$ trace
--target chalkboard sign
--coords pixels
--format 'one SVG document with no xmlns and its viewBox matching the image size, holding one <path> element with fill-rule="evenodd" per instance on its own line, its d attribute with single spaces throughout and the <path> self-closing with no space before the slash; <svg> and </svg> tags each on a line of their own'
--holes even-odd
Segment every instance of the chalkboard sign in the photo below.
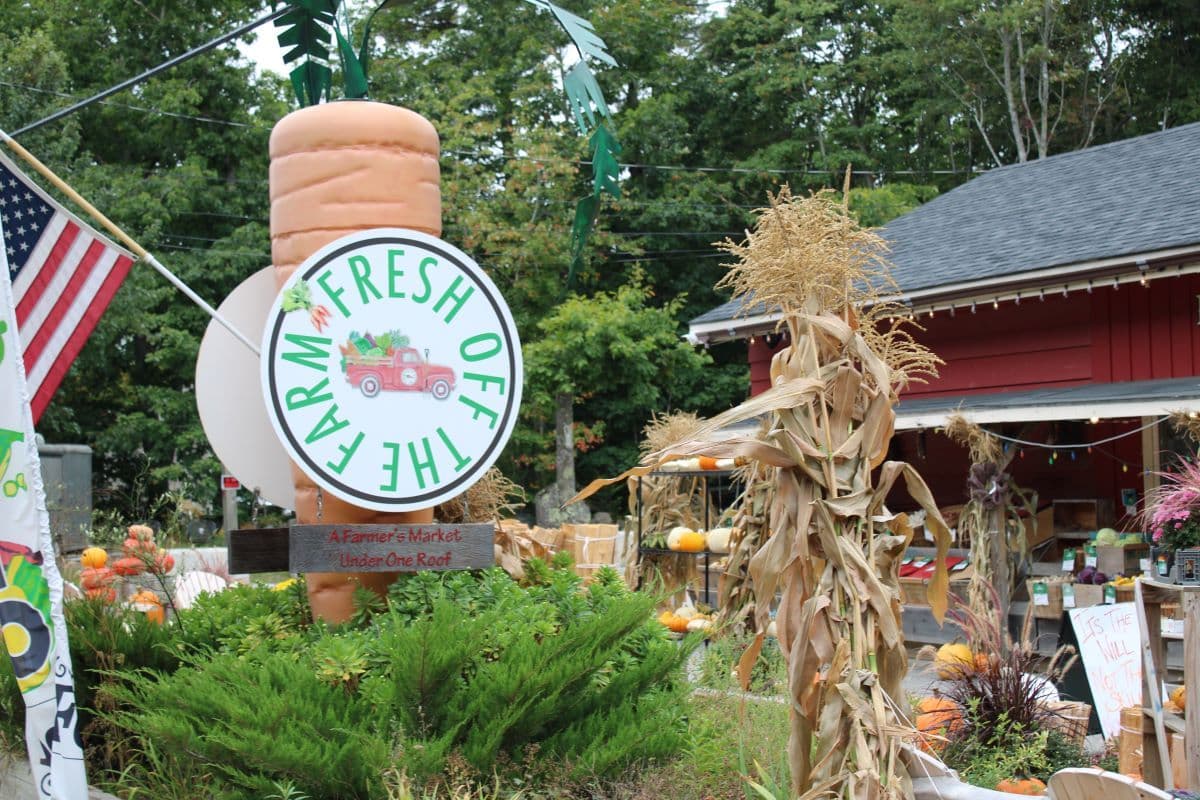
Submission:
<svg viewBox="0 0 1200 800">
<path fill-rule="evenodd" d="M 1142 657 L 1136 608 L 1132 602 L 1073 609 L 1068 614 L 1078 642 L 1079 654 L 1085 670 L 1094 708 L 1106 739 L 1119 735 L 1121 709 L 1142 704 Z"/>
</svg>

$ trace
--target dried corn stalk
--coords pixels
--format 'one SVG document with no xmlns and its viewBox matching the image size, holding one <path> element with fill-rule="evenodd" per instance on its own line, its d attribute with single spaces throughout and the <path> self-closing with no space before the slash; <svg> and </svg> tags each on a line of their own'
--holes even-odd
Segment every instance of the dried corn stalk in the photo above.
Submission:
<svg viewBox="0 0 1200 800">
<path fill-rule="evenodd" d="M 637 531 L 639 523 L 639 479 L 640 483 L 641 545 L 646 547 L 665 548 L 670 529 L 681 526 L 697 530 L 702 529 L 704 519 L 715 520 L 718 512 L 710 505 L 706 518 L 704 483 L 699 477 L 684 475 L 648 475 L 638 478 L 631 478 L 627 481 L 629 514 L 625 530 Z M 698 561 L 693 555 L 659 554 L 640 554 L 637 536 L 629 536 L 626 545 L 626 580 L 630 586 L 650 586 L 681 601 L 684 590 L 699 579 Z M 695 428 L 701 421 L 694 413 L 677 411 L 666 414 L 657 414 L 643 427 L 643 439 L 638 448 L 644 454 L 654 452 Z"/>
<path fill-rule="evenodd" d="M 995 604 L 1005 605 L 1020 579 L 1021 567 L 1028 558 L 1026 530 L 1020 511 L 1036 511 L 1036 494 L 1024 492 L 1015 483 L 1006 469 L 1012 458 L 1013 452 L 1005 452 L 998 439 L 979 425 L 956 413 L 948 418 L 944 433 L 955 442 L 968 448 L 971 465 L 967 479 L 968 500 L 962 510 L 958 524 L 959 534 L 969 540 L 972 575 L 968 591 L 968 607 L 973 614 L 985 619 L 997 613 L 1007 614 L 1007 608 L 996 608 Z M 997 565 L 994 556 L 1001 553 L 1007 562 L 1003 577 L 1008 585 L 1000 592 L 996 591 Z M 1003 537 L 1003 548 L 993 547 L 996 536 Z"/>
<path fill-rule="evenodd" d="M 912 533 L 905 515 L 890 514 L 884 500 L 897 479 L 903 477 L 910 495 L 923 508 L 937 548 L 937 565 L 928 590 L 932 610 L 939 620 L 946 612 L 948 579 L 944 559 L 950 535 L 924 482 L 910 466 L 899 462 L 884 462 L 876 480 L 872 469 L 883 461 L 893 429 L 898 388 L 935 370 L 936 358 L 893 325 L 877 325 L 889 316 L 874 288 L 889 286 L 881 239 L 858 227 L 845 208 L 820 195 L 796 200 L 785 187 L 764 211 L 744 246 L 728 242 L 723 247 L 738 259 L 724 281 L 737 297 L 749 297 L 781 310 L 792 344 L 773 358 L 771 389 L 697 427 L 689 436 L 647 456 L 631 474 L 642 474 L 669 460 L 696 455 L 749 458 L 775 470 L 777 484 L 769 515 L 772 535 L 751 559 L 750 572 L 757 598 L 781 596 L 777 618 L 778 639 L 787 659 L 792 710 L 788 753 L 794 793 L 804 798 L 837 797 L 860 800 L 911 796 L 911 784 L 898 754 L 905 734 L 911 730 L 897 704 L 907 663 L 900 621 L 899 559 Z M 764 414 L 769 418 L 768 432 L 714 443 L 709 437 L 718 429 Z M 771 609 L 763 602 L 754 608 L 758 630 L 764 629 Z M 583 494 L 595 491 L 604 482 L 594 482 Z"/>
<path fill-rule="evenodd" d="M 741 628 L 747 618 L 752 618 L 757 607 L 749 569 L 751 559 L 770 536 L 769 517 L 776 482 L 773 470 L 754 461 L 739 469 L 737 480 L 745 489 L 734 504 L 735 512 L 732 523 L 734 532 L 730 540 L 730 549 L 719 591 L 717 627 L 721 629 L 731 625 Z"/>
</svg>

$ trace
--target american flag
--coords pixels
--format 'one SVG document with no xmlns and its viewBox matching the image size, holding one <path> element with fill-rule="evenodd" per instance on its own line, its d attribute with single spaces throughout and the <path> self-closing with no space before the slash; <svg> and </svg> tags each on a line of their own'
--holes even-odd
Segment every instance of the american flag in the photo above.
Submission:
<svg viewBox="0 0 1200 800">
<path fill-rule="evenodd" d="M 33 416 L 36 423 L 128 272 L 134 258 L 67 211 L 19 171 L 13 163 L 0 154 L 0 227 L 12 285 Z"/>
</svg>

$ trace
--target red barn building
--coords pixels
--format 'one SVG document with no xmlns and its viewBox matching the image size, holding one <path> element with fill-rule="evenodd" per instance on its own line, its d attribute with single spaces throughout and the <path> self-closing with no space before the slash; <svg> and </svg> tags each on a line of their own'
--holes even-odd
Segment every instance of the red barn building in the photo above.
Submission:
<svg viewBox="0 0 1200 800">
<path fill-rule="evenodd" d="M 926 331 L 915 334 L 946 362 L 936 379 L 909 387 L 901 397 L 892 456 L 915 463 L 943 506 L 965 500 L 966 452 L 935 431 L 955 408 L 994 431 L 1040 445 L 1077 445 L 1056 450 L 1024 445 L 1010 468 L 1019 485 L 1038 491 L 1040 507 L 1061 500 L 1094 500 L 1119 526 L 1126 510 L 1151 484 L 1167 453 L 1187 447 L 1161 418 L 1175 410 L 1200 412 L 1200 126 L 1192 124 L 1132 139 L 989 171 L 888 224 L 880 233 L 890 242 L 893 272 L 904 302 Z M 748 339 L 753 394 L 767 388 L 770 355 L 782 345 L 775 332 L 777 312 L 733 301 L 691 320 L 689 338 L 696 342 Z"/>
</svg>

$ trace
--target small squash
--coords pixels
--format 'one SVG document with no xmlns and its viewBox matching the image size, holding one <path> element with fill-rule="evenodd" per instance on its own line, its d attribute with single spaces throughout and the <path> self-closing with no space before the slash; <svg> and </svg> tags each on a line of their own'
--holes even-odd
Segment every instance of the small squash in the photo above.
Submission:
<svg viewBox="0 0 1200 800">
<path fill-rule="evenodd" d="M 1046 787 L 1045 783 L 1036 778 L 1027 778 L 1023 779 L 1012 778 L 1001 780 L 995 787 L 997 791 L 1013 794 L 1032 796 L 1039 796 L 1045 794 Z"/>
<path fill-rule="evenodd" d="M 86 590 L 97 589 L 106 587 L 115 581 L 116 576 L 112 569 L 105 567 L 97 568 L 85 568 L 81 574 L 81 585 Z"/>
<path fill-rule="evenodd" d="M 708 531 L 705 536 L 707 549 L 711 552 L 721 554 L 726 554 L 730 552 L 730 540 L 733 533 L 733 528 L 729 527 L 717 528 Z"/>
<path fill-rule="evenodd" d="M 673 615 L 667 626 L 672 632 L 679 633 L 686 633 L 688 630 L 688 625 L 690 620 L 674 615 Z"/>
<path fill-rule="evenodd" d="M 674 551 L 680 551 L 681 549 L 679 545 L 682 538 L 685 534 L 695 534 L 693 530 L 684 526 L 676 526 L 669 531 L 667 538 L 667 548 Z"/>
<path fill-rule="evenodd" d="M 1171 692 L 1169 698 L 1173 704 L 1177 706 L 1181 711 L 1186 710 L 1186 686 L 1179 686 Z"/>
<path fill-rule="evenodd" d="M 934 732 L 942 735 L 957 730 L 962 724 L 962 711 L 958 704 L 946 698 L 930 696 L 922 699 L 917 706 L 918 716 L 916 722 L 917 729 L 924 733 Z"/>
<path fill-rule="evenodd" d="M 935 657 L 935 669 L 938 677 L 944 680 L 949 680 L 962 675 L 964 671 L 971 669 L 975 665 L 974 655 L 971 650 L 966 644 L 958 643 L 946 643 L 939 648 Z"/>
<path fill-rule="evenodd" d="M 90 599 L 95 600 L 100 600 L 104 602 L 111 603 L 115 601 L 117 596 L 115 589 L 102 587 L 85 590 L 85 596 Z"/>
<path fill-rule="evenodd" d="M 83 567 L 97 569 L 105 567 L 107 562 L 108 555 L 104 549 L 97 547 L 88 547 L 81 553 L 81 562 Z"/>
<path fill-rule="evenodd" d="M 688 531 L 681 534 L 677 541 L 677 547 L 675 549 L 681 552 L 701 552 L 705 550 L 706 544 L 706 538 L 704 534 L 694 531 Z"/>
<path fill-rule="evenodd" d="M 133 556 L 126 556 L 115 561 L 112 568 L 116 574 L 126 576 L 132 576 L 140 574 L 144 571 L 145 565 L 141 559 Z"/>
<path fill-rule="evenodd" d="M 162 602 L 154 592 L 147 590 L 141 590 L 133 595 L 129 601 L 134 609 L 144 612 L 150 621 L 160 624 L 164 622 L 165 614 Z"/>
</svg>

